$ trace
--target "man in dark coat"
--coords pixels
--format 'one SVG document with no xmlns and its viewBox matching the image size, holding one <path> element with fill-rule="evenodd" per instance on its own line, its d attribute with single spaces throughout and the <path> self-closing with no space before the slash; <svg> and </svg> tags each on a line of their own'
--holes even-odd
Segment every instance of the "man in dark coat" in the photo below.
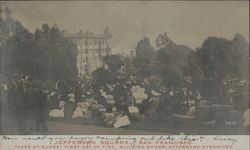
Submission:
<svg viewBox="0 0 250 150">
<path fill-rule="evenodd" d="M 22 78 L 21 80 L 18 80 L 17 85 L 16 91 L 15 93 L 16 97 L 15 102 L 17 118 L 18 126 L 20 134 L 27 134 L 29 132 L 27 127 L 25 123 L 25 122 L 27 119 L 28 102 L 27 102 L 28 97 L 28 93 L 26 92 L 24 92 L 24 86 Z"/>
<path fill-rule="evenodd" d="M 81 83 L 76 83 L 75 90 L 74 94 L 75 92 L 75 103 L 77 103 L 81 101 L 81 97 L 82 93 L 83 89 L 82 91 Z"/>
<path fill-rule="evenodd" d="M 123 98 L 123 94 L 124 96 L 122 86 L 121 87 L 120 83 L 116 83 L 116 84 L 115 86 L 112 94 L 114 98 L 117 111 L 122 111 L 124 103 Z"/>
<path fill-rule="evenodd" d="M 42 91 L 40 84 L 38 82 L 34 82 L 32 86 L 32 99 L 34 103 L 33 106 L 34 106 L 33 111 L 34 109 L 35 121 L 36 130 L 37 132 L 46 133 L 47 131 L 47 127 L 46 120 L 48 113 L 48 103 L 46 94 Z"/>
<path fill-rule="evenodd" d="M 116 108 L 118 112 L 122 112 L 128 115 L 129 114 L 128 109 L 129 103 L 128 92 L 129 94 L 127 87 L 122 83 L 118 82 L 114 88 L 113 92 L 112 96 L 113 95 L 115 102 Z"/>
</svg>

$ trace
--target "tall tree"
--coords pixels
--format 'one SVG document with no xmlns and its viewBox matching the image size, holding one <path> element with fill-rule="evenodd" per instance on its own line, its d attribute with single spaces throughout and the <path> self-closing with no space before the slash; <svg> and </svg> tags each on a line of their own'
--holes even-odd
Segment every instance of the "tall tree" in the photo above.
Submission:
<svg viewBox="0 0 250 150">
<path fill-rule="evenodd" d="M 160 65 L 162 72 L 161 77 L 164 78 L 167 83 L 168 84 L 174 86 L 179 86 L 183 84 L 184 84 L 184 76 L 185 78 L 188 74 L 187 75 L 188 69 L 188 59 L 194 51 L 187 47 L 183 45 L 178 45 L 172 43 L 172 44 L 164 46 L 166 47 L 161 48 L 157 51 L 159 60 L 161 64 L 161 67 Z"/>
<path fill-rule="evenodd" d="M 135 62 L 138 72 L 140 75 L 145 77 L 146 76 L 155 75 L 159 74 L 159 67 L 156 67 L 158 63 L 157 54 L 153 47 L 151 46 L 150 41 L 148 37 L 145 37 L 137 43 L 136 52 Z"/>
<path fill-rule="evenodd" d="M 75 45 L 70 41 L 65 38 L 59 29 L 54 27 L 50 28 L 46 24 L 42 26 L 42 30 L 37 29 L 34 35 L 22 26 L 18 21 L 14 22 L 13 21 L 9 23 L 14 23 L 16 27 L 13 33 L 7 41 L 4 47 L 1 51 L 1 58 L 4 58 L 2 65 L 1 73 L 10 78 L 15 74 L 29 74 L 32 78 L 36 79 L 45 80 L 70 79 L 76 78 L 77 74 L 76 63 L 77 50 Z"/>
<path fill-rule="evenodd" d="M 203 83 L 203 95 L 208 95 L 206 96 L 213 100 L 217 103 L 224 103 L 223 87 L 223 83 L 226 79 L 230 80 L 234 78 L 240 80 L 248 78 L 248 74 L 246 70 L 250 69 L 247 67 L 248 61 L 249 51 L 248 49 L 249 45 L 243 37 L 242 35 L 236 34 L 233 40 L 228 40 L 223 38 L 211 37 L 207 38 L 200 48 L 197 49 L 197 56 L 198 62 L 202 69 L 204 73 L 205 78 Z"/>
</svg>

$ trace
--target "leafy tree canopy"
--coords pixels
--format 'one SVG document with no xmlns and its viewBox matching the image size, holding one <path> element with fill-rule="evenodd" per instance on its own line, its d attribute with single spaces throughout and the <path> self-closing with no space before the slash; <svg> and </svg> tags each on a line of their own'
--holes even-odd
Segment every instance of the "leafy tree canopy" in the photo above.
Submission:
<svg viewBox="0 0 250 150">
<path fill-rule="evenodd" d="M 77 77 L 76 59 L 78 51 L 74 44 L 70 41 L 65 38 L 60 30 L 56 26 L 50 27 L 46 24 L 43 25 L 41 30 L 37 29 L 34 34 L 30 33 L 27 29 L 23 27 L 21 23 L 12 19 L 10 20 L 1 20 L 1 28 L 3 32 L 7 32 L 12 33 L 1 50 L 2 61 L 1 66 L 1 74 L 3 74 L 9 78 L 11 78 L 16 74 L 26 74 L 30 75 L 32 79 L 48 80 L 73 79 Z M 15 30 L 12 28 L 15 27 Z"/>
</svg>

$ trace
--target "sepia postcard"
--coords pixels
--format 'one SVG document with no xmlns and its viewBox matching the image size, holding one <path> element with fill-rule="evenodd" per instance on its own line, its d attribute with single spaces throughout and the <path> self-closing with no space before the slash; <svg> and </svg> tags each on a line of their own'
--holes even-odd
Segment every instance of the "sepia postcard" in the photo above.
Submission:
<svg viewBox="0 0 250 150">
<path fill-rule="evenodd" d="M 120 149 L 129 150 L 227 150 L 249 150 L 249 116 L 250 112 L 249 93 L 249 1 L 113 1 L 0 1 L 0 8 L 0 146 L 0 150 L 116 150 Z"/>
</svg>

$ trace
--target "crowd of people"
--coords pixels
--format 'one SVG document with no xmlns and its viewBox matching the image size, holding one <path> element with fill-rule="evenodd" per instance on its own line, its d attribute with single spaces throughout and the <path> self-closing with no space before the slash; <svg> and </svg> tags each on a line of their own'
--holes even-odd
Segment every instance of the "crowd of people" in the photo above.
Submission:
<svg viewBox="0 0 250 150">
<path fill-rule="evenodd" d="M 35 130 L 39 133 L 46 133 L 47 131 L 46 119 L 48 111 L 48 105 L 47 96 L 44 90 L 43 84 L 41 82 L 37 81 L 32 81 L 32 83 L 27 75 L 21 77 L 15 81 L 9 82 L 6 84 L 1 84 L 1 117 L 9 117 L 13 119 L 17 122 L 18 131 L 22 134 L 27 134 L 30 132 L 28 128 L 27 127 L 26 121 L 30 119 L 35 121 Z"/>
<path fill-rule="evenodd" d="M 30 119 L 35 120 L 35 130 L 39 133 L 46 133 L 47 131 L 46 119 L 50 110 L 58 108 L 61 102 L 62 102 L 71 107 L 71 111 L 70 115 L 66 115 L 64 116 L 70 118 L 78 103 L 90 98 L 95 99 L 97 103 L 105 107 L 107 112 L 112 112 L 115 106 L 117 112 L 126 115 L 130 117 L 129 107 L 132 106 L 138 107 L 140 113 L 146 115 L 151 115 L 157 113 L 163 115 L 174 113 L 189 115 L 193 115 L 196 107 L 200 104 L 209 102 L 210 101 L 204 100 L 199 90 L 186 87 L 169 87 L 162 85 L 158 86 L 154 86 L 145 79 L 143 82 L 139 83 L 136 79 L 132 77 L 128 79 L 126 78 L 119 78 L 114 82 L 102 85 L 98 84 L 95 79 L 86 80 L 64 81 L 65 80 L 54 82 L 44 82 L 37 80 L 32 80 L 28 75 L 24 75 L 10 82 L 1 83 L 1 108 L 6 107 L 5 109 L 11 110 L 12 117 L 16 119 L 20 133 L 25 134 L 29 134 L 30 131 L 25 124 L 25 120 Z M 145 89 L 144 91 L 147 96 L 141 103 L 138 103 L 132 90 L 133 86 L 139 86 Z M 113 96 L 114 104 L 109 103 L 103 94 L 104 94 Z M 69 96 L 73 94 L 73 97 Z"/>
</svg>

